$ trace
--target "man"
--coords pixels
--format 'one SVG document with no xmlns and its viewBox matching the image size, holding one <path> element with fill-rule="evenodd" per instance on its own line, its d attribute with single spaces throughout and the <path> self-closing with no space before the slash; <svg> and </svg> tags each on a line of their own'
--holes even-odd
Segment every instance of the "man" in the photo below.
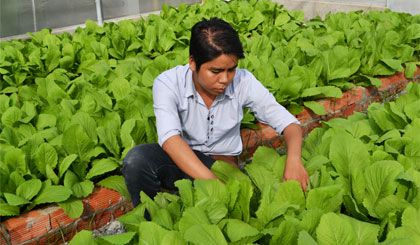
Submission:
<svg viewBox="0 0 420 245">
<path fill-rule="evenodd" d="M 283 180 L 297 180 L 306 191 L 309 176 L 301 161 L 302 132 L 298 121 L 282 106 L 276 102 L 274 96 L 247 70 L 237 69 L 238 59 L 244 58 L 243 49 L 237 33 L 229 24 L 218 18 L 204 19 L 193 26 L 191 35 L 189 64 L 176 67 L 164 72 L 155 79 L 153 87 L 154 108 L 158 137 L 158 144 L 150 144 L 138 145 L 129 151 L 123 161 L 123 173 L 134 207 L 140 203 L 139 194 L 141 190 L 152 198 L 160 191 L 161 187 L 168 189 L 175 189 L 174 182 L 182 178 L 201 179 L 211 179 L 218 178 L 209 170 L 216 160 L 223 160 L 237 167 L 237 156 L 242 152 L 242 144 L 240 136 L 240 125 L 243 115 L 243 107 L 249 108 L 260 122 L 267 123 L 279 133 L 283 134 L 287 147 L 287 159 Z"/>
</svg>

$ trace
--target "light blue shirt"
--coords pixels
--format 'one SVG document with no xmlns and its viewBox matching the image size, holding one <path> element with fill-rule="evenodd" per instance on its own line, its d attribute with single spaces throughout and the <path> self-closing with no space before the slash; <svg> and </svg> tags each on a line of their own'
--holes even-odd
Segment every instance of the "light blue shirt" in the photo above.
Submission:
<svg viewBox="0 0 420 245">
<path fill-rule="evenodd" d="M 248 71 L 244 69 L 237 69 L 233 80 L 223 93 L 219 94 L 209 109 L 207 107 L 195 88 L 192 77 L 192 72 L 188 65 L 178 66 L 162 73 L 154 81 L 153 90 L 154 108 L 158 137 L 158 142 L 161 146 L 170 136 L 180 135 L 192 149 L 196 150 L 209 155 L 239 155 L 243 149 L 240 134 L 240 127 L 243 116 L 243 108 L 249 108 L 260 122 L 270 125 L 277 133 L 281 134 L 285 127 L 292 123 L 299 124 L 298 120 L 281 105 L 277 103 L 273 95 Z"/>
</svg>

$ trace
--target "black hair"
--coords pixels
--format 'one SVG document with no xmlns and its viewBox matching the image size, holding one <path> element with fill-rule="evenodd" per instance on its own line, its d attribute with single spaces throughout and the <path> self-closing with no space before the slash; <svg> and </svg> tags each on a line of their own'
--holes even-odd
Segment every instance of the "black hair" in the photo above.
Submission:
<svg viewBox="0 0 420 245">
<path fill-rule="evenodd" d="M 208 20 L 204 18 L 199 22 L 194 25 L 191 32 L 190 47 L 189 46 L 190 55 L 194 60 L 196 64 L 196 68 L 198 71 L 202 64 L 212 60 L 223 54 L 234 55 L 239 59 L 244 58 L 244 54 L 242 44 L 236 31 L 231 25 L 223 20 L 216 17 L 214 17 Z"/>
</svg>

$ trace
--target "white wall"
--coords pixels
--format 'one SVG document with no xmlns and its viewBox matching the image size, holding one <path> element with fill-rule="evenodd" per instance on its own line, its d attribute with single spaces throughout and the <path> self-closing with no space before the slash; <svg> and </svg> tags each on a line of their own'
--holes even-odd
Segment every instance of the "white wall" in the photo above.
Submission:
<svg viewBox="0 0 420 245">
<path fill-rule="evenodd" d="M 388 6 L 391 10 L 399 12 L 411 13 L 409 14 L 415 15 L 420 14 L 420 0 L 388 0 Z"/>
<path fill-rule="evenodd" d="M 272 0 L 282 5 L 289 10 L 302 10 L 305 14 L 305 19 L 308 20 L 318 16 L 322 18 L 328 13 L 347 12 L 361 10 L 365 11 L 378 10 L 385 10 L 388 8 L 392 10 L 392 11 L 409 13 L 415 15 L 420 13 L 420 0 L 348 0 Z"/>
</svg>

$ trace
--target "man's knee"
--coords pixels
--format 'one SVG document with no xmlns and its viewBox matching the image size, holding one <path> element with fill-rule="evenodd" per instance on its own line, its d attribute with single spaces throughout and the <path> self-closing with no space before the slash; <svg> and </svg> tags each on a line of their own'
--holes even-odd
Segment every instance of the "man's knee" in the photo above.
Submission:
<svg viewBox="0 0 420 245">
<path fill-rule="evenodd" d="M 123 160 L 123 172 L 130 171 L 132 171 L 139 168 L 143 168 L 142 165 L 143 165 L 148 161 L 147 159 L 149 156 L 147 148 L 145 145 L 138 145 L 134 147 L 126 154 L 126 155 Z"/>
</svg>

